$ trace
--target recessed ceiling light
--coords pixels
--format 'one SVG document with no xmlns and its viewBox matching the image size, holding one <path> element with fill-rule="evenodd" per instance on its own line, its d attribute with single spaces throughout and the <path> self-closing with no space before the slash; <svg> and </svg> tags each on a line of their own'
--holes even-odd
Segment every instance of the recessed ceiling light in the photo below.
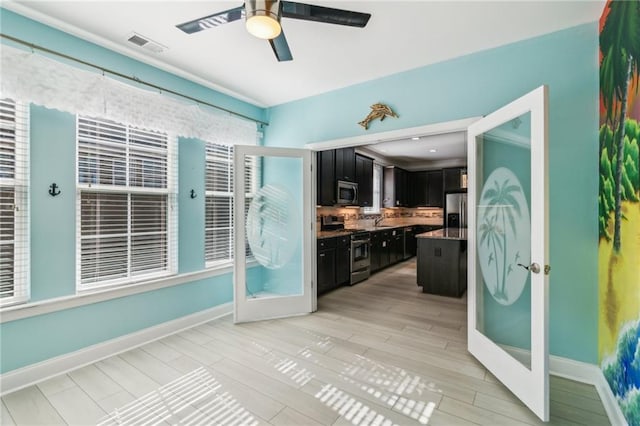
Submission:
<svg viewBox="0 0 640 426">
<path fill-rule="evenodd" d="M 416 141 L 420 139 L 419 137 L 413 137 L 410 139 Z"/>
<path fill-rule="evenodd" d="M 429 151 L 430 153 L 434 153 L 438 151 L 435 149 L 430 149 Z"/>
</svg>

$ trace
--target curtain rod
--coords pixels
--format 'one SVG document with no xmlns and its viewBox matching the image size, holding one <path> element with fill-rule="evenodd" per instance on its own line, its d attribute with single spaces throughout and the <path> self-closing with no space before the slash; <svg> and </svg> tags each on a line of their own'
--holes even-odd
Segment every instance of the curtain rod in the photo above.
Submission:
<svg viewBox="0 0 640 426">
<path fill-rule="evenodd" d="M 270 123 L 251 117 L 247 116 L 194 97 L 142 80 L 137 77 L 126 75 L 114 70 L 106 68 L 60 52 L 55 51 L 15 37 L 0 33 L 1 37 L 22 45 L 29 47 L 33 50 L 37 50 L 85 65 L 101 71 L 103 74 L 106 73 L 147 86 L 154 89 L 184 98 L 202 105 L 206 105 L 213 108 L 230 114 L 242 118 L 264 125 L 268 125 Z"/>
</svg>

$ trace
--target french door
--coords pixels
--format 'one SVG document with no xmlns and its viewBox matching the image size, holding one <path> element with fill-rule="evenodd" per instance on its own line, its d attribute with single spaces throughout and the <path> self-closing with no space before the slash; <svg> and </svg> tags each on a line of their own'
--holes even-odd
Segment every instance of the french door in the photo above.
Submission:
<svg viewBox="0 0 640 426">
<path fill-rule="evenodd" d="M 234 149 L 234 227 L 235 237 L 234 272 L 234 322 L 244 322 L 304 314 L 312 311 L 315 294 L 312 288 L 312 234 L 315 218 L 311 212 L 311 190 L 312 186 L 311 155 L 310 150 L 236 145 Z"/>
<path fill-rule="evenodd" d="M 468 349 L 480 362 L 532 410 L 543 422 L 549 419 L 548 338 L 548 230 L 547 163 L 547 86 L 542 86 L 470 125 L 468 129 L 468 205 L 469 209 L 468 264 Z"/>
</svg>

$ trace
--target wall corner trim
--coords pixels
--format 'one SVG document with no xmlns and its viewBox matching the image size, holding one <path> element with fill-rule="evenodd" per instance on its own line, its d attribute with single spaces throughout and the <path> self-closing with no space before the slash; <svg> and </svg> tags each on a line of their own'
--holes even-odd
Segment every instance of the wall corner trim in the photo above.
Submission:
<svg viewBox="0 0 640 426">
<path fill-rule="evenodd" d="M 189 315 L 182 317 L 100 343 L 69 353 L 11 371 L 0 376 L 0 395 L 5 395 L 47 379 L 90 364 L 132 349 L 181 331 L 213 320 L 231 314 L 233 310 L 233 304 L 229 302 Z"/>
<path fill-rule="evenodd" d="M 618 404 L 616 399 L 607 382 L 600 368 L 596 364 L 585 363 L 562 357 L 551 355 L 549 360 L 550 368 L 550 374 L 576 381 L 594 385 L 602 402 L 608 417 L 612 425 L 618 426 L 627 425 L 627 422 Z"/>
</svg>

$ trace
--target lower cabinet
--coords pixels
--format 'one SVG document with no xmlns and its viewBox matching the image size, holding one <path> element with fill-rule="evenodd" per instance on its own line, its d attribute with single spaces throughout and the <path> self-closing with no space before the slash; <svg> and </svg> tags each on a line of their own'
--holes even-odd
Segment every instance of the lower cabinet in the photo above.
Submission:
<svg viewBox="0 0 640 426">
<path fill-rule="evenodd" d="M 417 269 L 417 285 L 424 287 L 422 292 L 453 297 L 461 297 L 467 289 L 467 240 L 428 238 L 420 238 L 418 242 Z"/>
<path fill-rule="evenodd" d="M 351 272 L 351 241 L 349 236 L 345 236 L 343 237 L 337 237 L 336 250 L 336 286 L 347 284 L 350 284 Z"/>
<path fill-rule="evenodd" d="M 334 288 L 336 276 L 336 257 L 335 238 L 318 239 L 317 246 L 317 290 L 318 294 L 322 293 Z"/>
<path fill-rule="evenodd" d="M 326 292 L 345 284 L 349 284 L 351 272 L 350 269 L 351 260 L 350 255 L 350 236 L 337 237 L 317 239 L 317 290 L 318 294 Z"/>
<path fill-rule="evenodd" d="M 394 264 L 403 260 L 404 256 L 404 237 L 403 228 L 398 228 L 391 231 L 390 246 L 390 264 Z"/>
<path fill-rule="evenodd" d="M 371 273 L 389 266 L 390 262 L 389 247 L 390 249 L 390 231 L 387 230 L 383 231 L 375 231 L 371 233 Z"/>
</svg>

